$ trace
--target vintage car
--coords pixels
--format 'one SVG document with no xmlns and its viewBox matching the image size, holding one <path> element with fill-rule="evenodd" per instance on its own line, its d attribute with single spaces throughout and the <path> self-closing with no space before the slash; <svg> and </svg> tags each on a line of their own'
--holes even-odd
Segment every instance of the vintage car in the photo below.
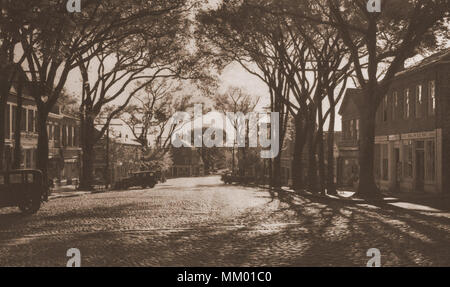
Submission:
<svg viewBox="0 0 450 287">
<path fill-rule="evenodd" d="M 147 171 L 143 171 L 141 172 L 131 173 L 130 176 L 119 181 L 115 183 L 115 189 L 128 189 L 132 187 L 139 186 L 143 188 L 152 188 L 156 185 L 158 180 L 156 175 L 155 172 Z"/>
<path fill-rule="evenodd" d="M 222 174 L 221 179 L 225 184 L 233 184 L 231 183 L 235 182 L 236 176 L 232 175 L 232 173 L 230 172 L 226 172 Z"/>
<path fill-rule="evenodd" d="M 0 172 L 0 207 L 9 207 L 18 206 L 21 211 L 25 214 L 34 214 L 39 210 L 42 202 L 48 200 L 49 190 L 49 183 L 44 181 L 42 172 L 38 170 L 14 170 L 12 171 L 4 171 Z"/>
</svg>

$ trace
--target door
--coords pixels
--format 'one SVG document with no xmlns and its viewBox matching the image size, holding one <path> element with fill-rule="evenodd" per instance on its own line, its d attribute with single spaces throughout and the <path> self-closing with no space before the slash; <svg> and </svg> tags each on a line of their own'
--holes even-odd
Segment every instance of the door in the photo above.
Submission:
<svg viewBox="0 0 450 287">
<path fill-rule="evenodd" d="M 401 170 L 400 156 L 400 152 L 399 148 L 395 148 L 394 151 L 394 166 L 395 168 L 394 175 L 395 191 L 400 191 Z"/>
<path fill-rule="evenodd" d="M 416 191 L 424 191 L 424 178 L 425 174 L 424 169 L 424 150 L 416 150 Z"/>
</svg>

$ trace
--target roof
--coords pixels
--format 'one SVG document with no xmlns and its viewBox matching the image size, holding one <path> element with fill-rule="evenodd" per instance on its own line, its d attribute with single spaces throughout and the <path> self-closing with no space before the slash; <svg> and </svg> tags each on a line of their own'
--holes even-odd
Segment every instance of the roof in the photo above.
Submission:
<svg viewBox="0 0 450 287">
<path fill-rule="evenodd" d="M 122 138 L 112 138 L 112 139 L 115 143 L 123 145 L 136 146 L 140 146 L 140 144 L 139 143 L 135 141 L 130 139 L 131 138 L 126 138 L 120 137 Z"/>
<path fill-rule="evenodd" d="M 351 101 L 358 95 L 362 92 L 362 89 L 354 88 L 347 88 L 344 96 L 343 101 L 339 110 L 339 115 L 342 115 L 344 111 L 345 106 Z"/>
<path fill-rule="evenodd" d="M 420 71 L 426 68 L 428 68 L 438 64 L 446 62 L 450 62 L 450 48 L 447 48 L 430 56 L 425 58 L 417 64 L 407 68 L 397 73 L 396 76 L 402 76 L 411 73 Z"/>
</svg>

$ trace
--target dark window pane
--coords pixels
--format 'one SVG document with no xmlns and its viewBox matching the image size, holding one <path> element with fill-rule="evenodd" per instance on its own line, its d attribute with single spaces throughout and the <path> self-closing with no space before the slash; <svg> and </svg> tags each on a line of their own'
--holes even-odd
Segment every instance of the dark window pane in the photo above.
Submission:
<svg viewBox="0 0 450 287">
<path fill-rule="evenodd" d="M 20 122 L 21 131 L 26 131 L 26 126 L 27 116 L 26 109 L 22 108 L 21 111 L 21 124 Z"/>
<path fill-rule="evenodd" d="M 6 139 L 10 139 L 10 132 L 11 134 L 10 125 L 10 107 L 9 103 L 6 107 L 5 120 L 5 137 Z"/>
<path fill-rule="evenodd" d="M 12 184 L 18 184 L 22 183 L 22 174 L 11 174 L 9 177 L 9 182 Z"/>
</svg>

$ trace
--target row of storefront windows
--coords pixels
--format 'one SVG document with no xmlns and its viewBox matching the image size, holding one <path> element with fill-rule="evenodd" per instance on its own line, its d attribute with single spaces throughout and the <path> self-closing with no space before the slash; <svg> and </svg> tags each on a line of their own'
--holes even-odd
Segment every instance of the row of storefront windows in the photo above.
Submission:
<svg viewBox="0 0 450 287">
<path fill-rule="evenodd" d="M 433 182 L 436 180 L 436 148 L 434 140 L 421 140 L 415 141 L 409 140 L 405 140 L 395 147 L 392 153 L 393 158 L 389 157 L 389 144 L 375 144 L 375 175 L 376 179 L 385 181 L 389 180 L 389 163 L 394 164 L 397 180 L 406 179 L 411 179 L 416 176 L 421 177 L 426 181 Z M 414 154 L 414 146 L 415 148 L 415 157 Z M 416 170 L 414 173 L 414 166 Z"/>
</svg>

